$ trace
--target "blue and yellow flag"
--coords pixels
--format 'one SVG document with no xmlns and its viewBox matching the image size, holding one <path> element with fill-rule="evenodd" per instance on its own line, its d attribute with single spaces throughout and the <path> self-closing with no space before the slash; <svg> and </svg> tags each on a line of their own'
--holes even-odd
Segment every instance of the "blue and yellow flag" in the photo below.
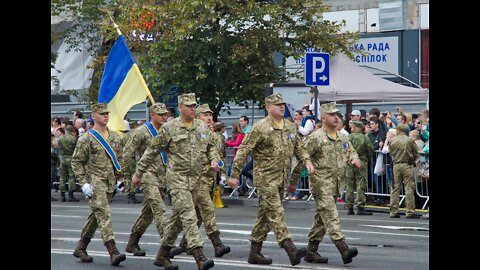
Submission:
<svg viewBox="0 0 480 270">
<path fill-rule="evenodd" d="M 98 102 L 107 103 L 110 111 L 109 121 L 107 126 L 111 130 L 117 131 L 126 129 L 123 119 L 126 114 L 133 105 L 143 102 L 150 93 L 150 92 L 135 60 L 131 54 L 125 41 L 121 34 L 115 42 L 111 50 L 107 59 L 104 72 L 101 81 Z"/>
</svg>

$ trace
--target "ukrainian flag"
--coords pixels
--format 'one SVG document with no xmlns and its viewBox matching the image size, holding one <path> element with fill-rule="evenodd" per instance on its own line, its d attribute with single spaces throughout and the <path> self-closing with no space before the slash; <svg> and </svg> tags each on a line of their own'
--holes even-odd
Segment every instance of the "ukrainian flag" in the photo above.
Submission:
<svg viewBox="0 0 480 270">
<path fill-rule="evenodd" d="M 123 119 L 126 114 L 132 106 L 142 102 L 151 94 L 141 73 L 138 66 L 135 62 L 122 35 L 120 35 L 115 42 L 108 56 L 104 72 L 102 76 L 98 98 L 98 102 L 107 103 L 110 111 L 109 121 L 107 126 L 111 130 L 117 131 L 126 129 Z"/>
</svg>

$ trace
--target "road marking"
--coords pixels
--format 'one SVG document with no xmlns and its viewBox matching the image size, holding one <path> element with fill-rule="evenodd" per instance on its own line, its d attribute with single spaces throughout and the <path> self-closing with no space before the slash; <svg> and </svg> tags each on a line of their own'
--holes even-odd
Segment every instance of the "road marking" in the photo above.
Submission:
<svg viewBox="0 0 480 270">
<path fill-rule="evenodd" d="M 313 266 L 305 266 L 299 265 L 293 266 L 285 264 L 276 264 L 274 263 L 270 265 L 257 265 L 259 264 L 252 265 L 245 261 L 233 260 L 229 259 L 213 258 L 215 265 L 219 265 L 241 267 L 244 269 L 248 268 L 253 269 L 269 269 L 273 270 L 296 269 L 302 269 L 333 270 L 348 269 L 350 268 L 336 267 L 327 267 L 323 266 L 319 267 Z M 173 263 L 178 262 L 191 263 L 196 267 L 196 263 L 192 256 L 177 255 L 172 261 Z M 132 259 L 149 260 L 153 261 L 156 257 L 156 255 L 136 256 L 126 254 L 129 260 Z M 51 254 L 67 254 L 73 257 L 72 254 L 74 249 L 51 249 Z M 102 251 L 92 250 L 88 250 L 89 255 L 101 257 L 105 257 L 110 258 L 108 252 Z"/>
<path fill-rule="evenodd" d="M 80 216 L 64 215 L 51 215 L 51 217 L 58 217 L 73 218 L 85 218 L 84 216 Z"/>
<path fill-rule="evenodd" d="M 400 230 L 407 230 L 424 231 L 429 231 L 429 228 L 418 227 L 414 227 L 396 226 L 391 226 L 373 225 L 364 225 L 360 224 L 359 226 L 372 227 L 383 228 L 387 229 Z"/>
</svg>

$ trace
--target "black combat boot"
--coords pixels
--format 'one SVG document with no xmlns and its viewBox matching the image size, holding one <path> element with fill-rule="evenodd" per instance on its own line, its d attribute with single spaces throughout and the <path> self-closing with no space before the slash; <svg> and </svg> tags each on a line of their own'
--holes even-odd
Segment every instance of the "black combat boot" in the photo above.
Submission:
<svg viewBox="0 0 480 270">
<path fill-rule="evenodd" d="M 69 197 L 67 201 L 70 202 L 79 202 L 79 200 L 74 197 L 73 194 L 74 191 L 73 190 L 68 192 Z"/>
<path fill-rule="evenodd" d="M 135 194 L 128 194 L 128 201 L 129 205 L 131 203 L 142 203 L 142 201 L 136 199 Z"/>
<path fill-rule="evenodd" d="M 153 264 L 159 267 L 164 267 L 165 270 L 176 270 L 178 269 L 178 265 L 174 265 L 170 260 L 169 256 L 171 248 L 172 247 L 164 246 L 166 245 L 161 245 L 155 260 Z"/>
<path fill-rule="evenodd" d="M 292 266 L 299 264 L 301 260 L 301 258 L 305 257 L 307 252 L 305 247 L 303 248 L 297 249 L 291 240 L 292 239 L 287 239 L 280 243 L 280 247 L 284 248 L 288 255 Z"/>
<path fill-rule="evenodd" d="M 130 235 L 125 251 L 130 252 L 128 253 L 133 253 L 134 256 L 145 256 L 146 254 L 146 252 L 140 248 L 138 244 L 141 237 L 141 235 L 132 232 Z"/>
<path fill-rule="evenodd" d="M 357 215 L 372 215 L 372 212 L 369 212 L 364 209 L 364 207 L 357 207 Z"/>
<path fill-rule="evenodd" d="M 198 247 L 194 249 L 193 248 L 192 253 L 194 258 L 197 264 L 199 270 L 206 270 L 212 268 L 214 265 L 214 261 L 210 259 L 207 259 L 203 253 L 203 249 L 202 247 Z"/>
<path fill-rule="evenodd" d="M 61 200 L 62 202 L 66 202 L 67 200 L 66 199 L 65 192 L 61 192 Z"/>
<path fill-rule="evenodd" d="M 354 215 L 353 205 L 352 207 L 351 205 L 348 209 L 347 214 L 348 215 Z"/>
<path fill-rule="evenodd" d="M 87 247 L 91 239 L 82 237 L 77 244 L 76 248 L 73 253 L 73 256 L 80 259 L 81 262 L 92 262 L 93 260 L 94 259 L 90 256 L 88 254 L 86 250 Z"/>
<path fill-rule="evenodd" d="M 111 265 L 115 265 L 114 266 L 121 264 L 119 263 L 123 261 L 126 259 L 126 255 L 124 254 L 120 254 L 116 247 L 115 241 L 113 239 L 104 243 L 104 244 L 106 247 L 110 256 L 111 261 Z"/>
<path fill-rule="evenodd" d="M 251 242 L 251 244 L 249 256 L 247 261 L 251 264 L 261 264 L 268 265 L 272 263 L 272 259 L 264 256 L 261 252 L 263 242 Z"/>
<path fill-rule="evenodd" d="M 228 246 L 224 246 L 221 240 L 220 239 L 220 233 L 219 231 L 215 231 L 209 235 L 208 236 L 212 243 L 215 251 L 215 257 L 221 257 L 225 254 L 229 253 L 230 251 L 230 247 Z"/>
<path fill-rule="evenodd" d="M 187 242 L 184 234 L 183 236 L 180 243 L 178 247 L 174 247 L 170 252 L 170 258 L 174 258 L 174 256 L 176 256 L 184 252 L 187 252 Z"/>
<path fill-rule="evenodd" d="M 359 251 L 355 248 L 349 248 L 344 239 L 339 240 L 333 241 L 335 245 L 339 251 L 342 257 L 343 263 L 346 264 L 351 263 L 353 257 L 357 256 L 358 252 Z"/>
</svg>

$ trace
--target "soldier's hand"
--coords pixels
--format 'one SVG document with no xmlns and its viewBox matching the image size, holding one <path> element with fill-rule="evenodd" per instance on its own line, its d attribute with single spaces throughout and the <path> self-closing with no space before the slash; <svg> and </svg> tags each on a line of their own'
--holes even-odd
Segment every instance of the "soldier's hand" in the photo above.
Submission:
<svg viewBox="0 0 480 270">
<path fill-rule="evenodd" d="M 93 193 L 93 189 L 91 185 L 89 183 L 85 183 L 82 187 L 82 190 L 84 194 L 88 197 L 92 197 Z"/>
<path fill-rule="evenodd" d="M 136 176 L 137 175 L 133 175 L 132 178 L 132 184 L 136 186 L 137 187 L 139 186 L 141 182 L 141 178 Z"/>
<path fill-rule="evenodd" d="M 287 186 L 287 191 L 291 193 L 295 192 L 297 187 L 297 185 L 295 184 L 289 184 L 288 188 Z"/>
<path fill-rule="evenodd" d="M 355 166 L 356 168 L 360 168 L 361 164 L 361 161 L 359 159 L 355 159 L 353 160 L 352 160 L 351 164 Z"/>
<path fill-rule="evenodd" d="M 213 161 L 211 162 L 211 166 L 214 170 L 215 171 L 219 171 L 220 168 L 217 162 Z"/>
<path fill-rule="evenodd" d="M 233 189 L 234 189 L 238 186 L 239 182 L 238 178 L 234 178 L 230 177 L 228 181 L 229 186 Z"/>
<path fill-rule="evenodd" d="M 312 163 L 307 163 L 306 166 L 309 175 L 313 175 L 315 171 L 314 167 Z"/>
</svg>

